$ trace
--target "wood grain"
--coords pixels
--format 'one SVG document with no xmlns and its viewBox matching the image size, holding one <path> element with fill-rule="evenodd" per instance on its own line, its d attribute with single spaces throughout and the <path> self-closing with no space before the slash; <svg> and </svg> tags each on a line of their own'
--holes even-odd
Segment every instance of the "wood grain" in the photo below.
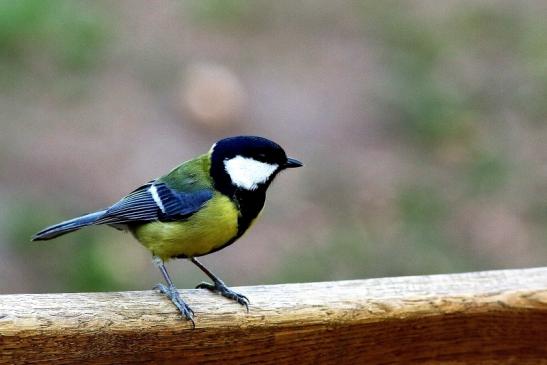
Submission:
<svg viewBox="0 0 547 365">
<path fill-rule="evenodd" d="M 446 275 L 404 277 L 317 283 L 244 287 L 236 288 L 251 299 L 250 313 L 246 313 L 242 307 L 217 295 L 202 290 L 181 290 L 182 295 L 196 312 L 196 330 L 180 318 L 169 301 L 153 291 L 108 293 L 0 295 L 0 364 L 66 364 L 79 363 L 108 364 L 142 364 L 151 363 L 184 364 L 218 362 L 225 364 L 439 364 L 547 364 L 547 267 Z"/>
</svg>

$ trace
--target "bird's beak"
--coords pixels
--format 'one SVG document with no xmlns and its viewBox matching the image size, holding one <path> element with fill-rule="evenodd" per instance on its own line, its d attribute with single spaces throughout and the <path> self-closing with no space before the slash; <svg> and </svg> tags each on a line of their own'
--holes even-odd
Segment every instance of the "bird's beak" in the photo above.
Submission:
<svg viewBox="0 0 547 365">
<path fill-rule="evenodd" d="M 285 164 L 284 163 L 284 168 L 295 168 L 303 166 L 303 164 L 299 161 L 295 159 L 291 158 L 287 158 L 287 160 Z"/>
</svg>

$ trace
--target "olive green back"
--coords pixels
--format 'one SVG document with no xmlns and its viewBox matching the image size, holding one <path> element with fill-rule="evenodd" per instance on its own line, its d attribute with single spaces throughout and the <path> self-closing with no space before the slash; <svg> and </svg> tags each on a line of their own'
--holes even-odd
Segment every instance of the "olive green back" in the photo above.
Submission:
<svg viewBox="0 0 547 365">
<path fill-rule="evenodd" d="M 178 191 L 191 192 L 206 189 L 213 189 L 213 184 L 209 173 L 210 167 L 210 154 L 208 153 L 191 160 L 185 162 L 175 168 L 166 175 L 158 179 L 159 182 L 165 182 L 169 187 Z"/>
</svg>

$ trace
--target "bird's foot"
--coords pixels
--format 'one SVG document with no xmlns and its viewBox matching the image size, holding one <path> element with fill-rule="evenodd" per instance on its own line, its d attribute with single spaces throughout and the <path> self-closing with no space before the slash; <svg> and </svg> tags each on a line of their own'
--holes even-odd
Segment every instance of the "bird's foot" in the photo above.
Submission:
<svg viewBox="0 0 547 365">
<path fill-rule="evenodd" d="M 208 282 L 203 282 L 196 286 L 197 289 L 206 289 L 213 292 L 217 293 L 227 298 L 235 301 L 246 308 L 247 312 L 249 312 L 249 308 L 248 306 L 250 303 L 249 299 L 245 296 L 234 291 L 230 289 L 221 281 L 215 281 L 214 284 L 206 283 Z"/>
<path fill-rule="evenodd" d="M 192 322 L 192 325 L 195 329 L 195 323 L 193 319 L 194 312 L 184 301 L 180 296 L 179 292 L 175 286 L 167 286 L 163 284 L 159 283 L 153 287 L 158 290 L 169 298 L 172 302 L 186 319 Z"/>
</svg>

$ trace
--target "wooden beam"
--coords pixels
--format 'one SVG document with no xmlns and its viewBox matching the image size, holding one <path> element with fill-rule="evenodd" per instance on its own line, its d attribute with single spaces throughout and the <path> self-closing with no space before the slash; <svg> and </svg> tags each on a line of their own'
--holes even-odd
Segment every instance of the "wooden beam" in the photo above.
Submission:
<svg viewBox="0 0 547 365">
<path fill-rule="evenodd" d="M 485 364 L 530 364 L 547 363 L 547 268 L 534 268 L 446 275 L 404 277 L 332 282 L 245 287 L 235 288 L 251 299 L 250 313 L 246 313 L 242 307 L 219 296 L 202 290 L 181 290 L 182 295 L 195 311 L 196 327 L 193 331 L 189 323 L 181 318 L 167 299 L 152 291 L 108 293 L 44 294 L 0 295 L 0 364 L 67 364 L 77 363 L 110 364 L 133 364 L 152 363 L 187 364 L 219 361 L 225 364 L 374 364 L 408 363 Z"/>
</svg>

